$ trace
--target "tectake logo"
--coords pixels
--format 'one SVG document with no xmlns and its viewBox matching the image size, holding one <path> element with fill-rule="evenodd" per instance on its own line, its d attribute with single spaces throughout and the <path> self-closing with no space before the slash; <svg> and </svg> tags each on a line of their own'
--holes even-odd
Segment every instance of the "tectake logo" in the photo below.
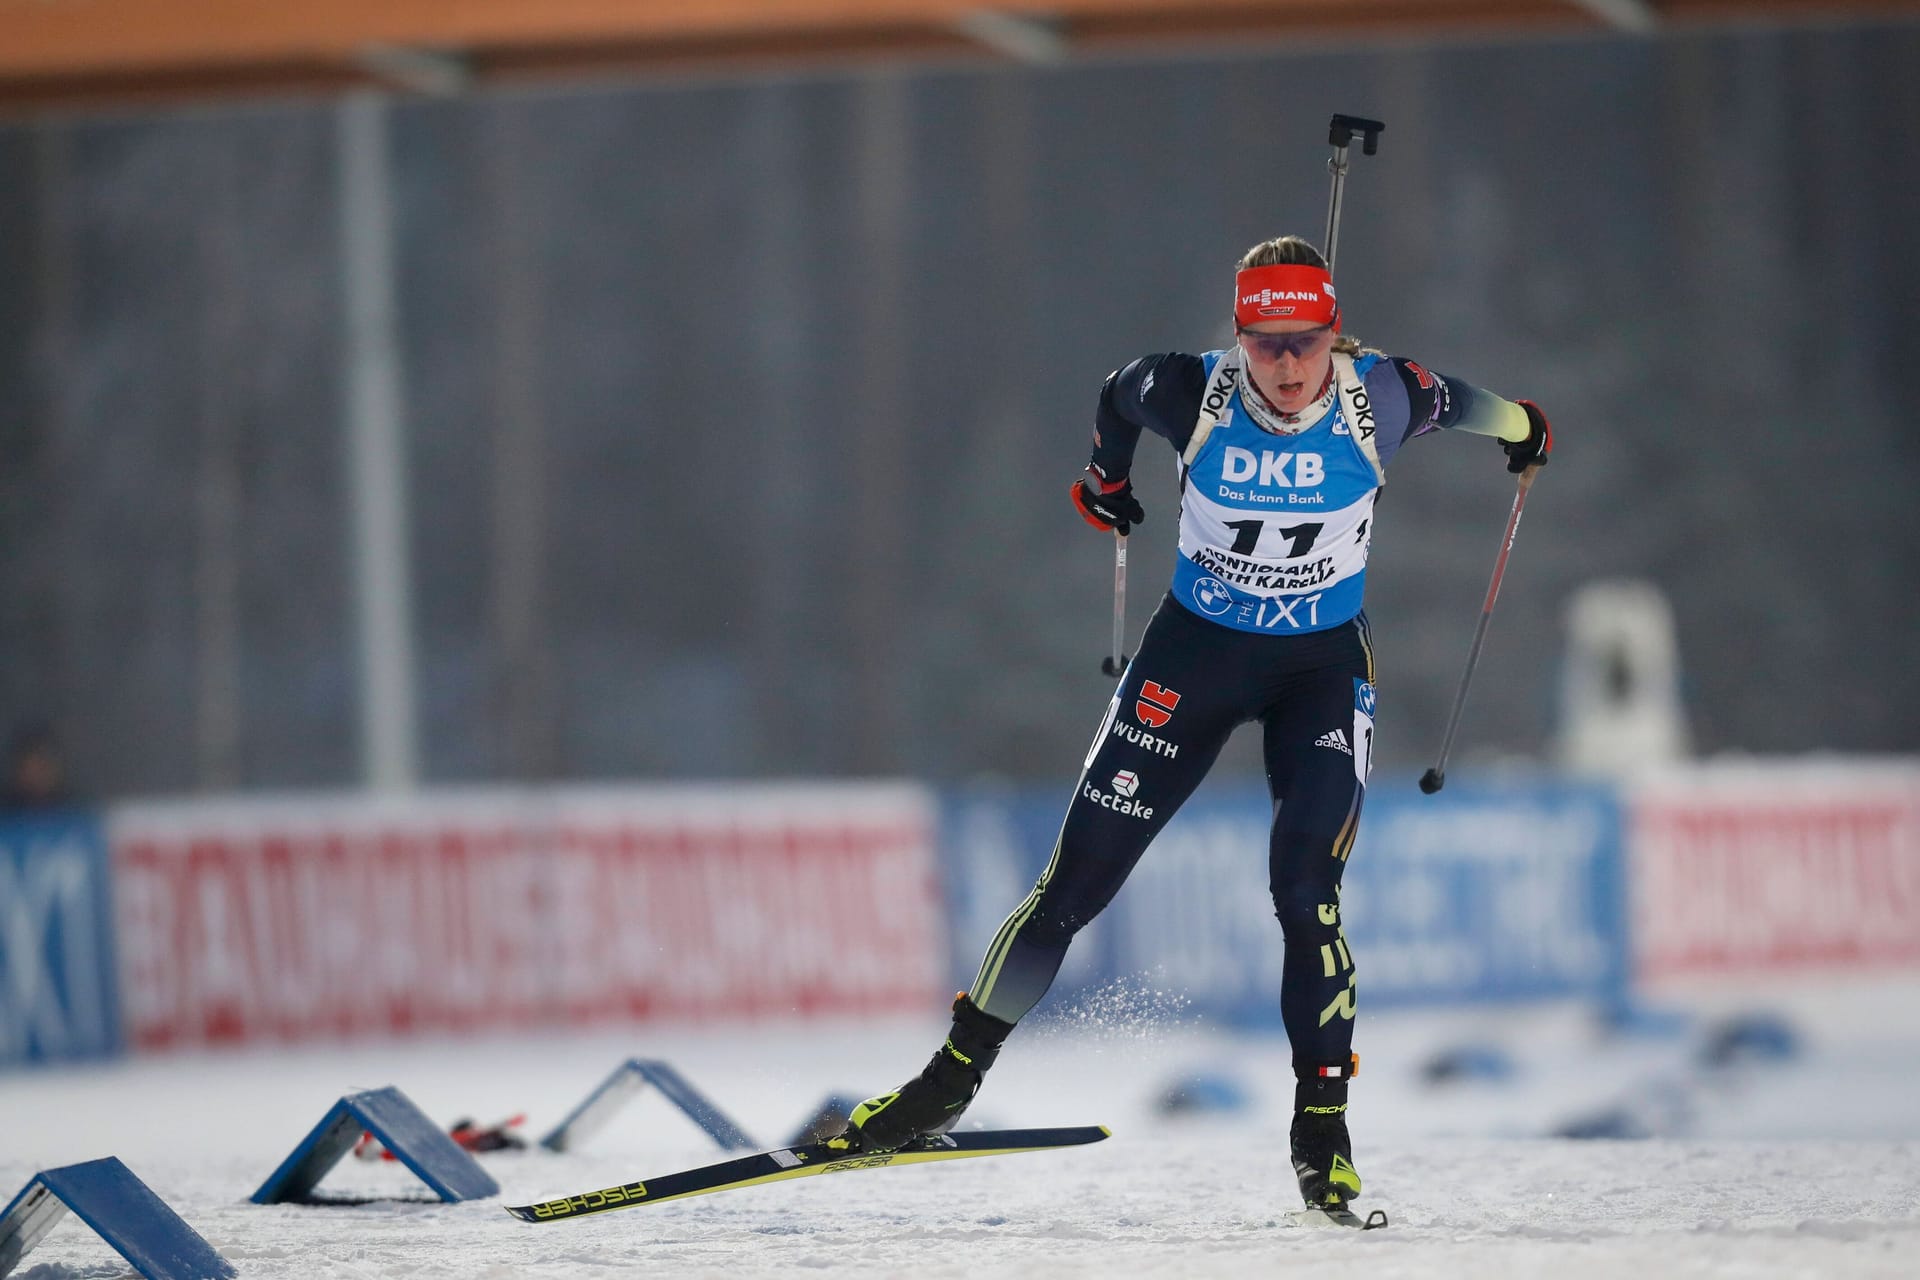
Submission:
<svg viewBox="0 0 1920 1280">
<path fill-rule="evenodd" d="M 1114 779 L 1115 792 L 1104 791 L 1090 781 L 1083 782 L 1082 797 L 1096 805 L 1121 815 L 1148 822 L 1153 818 L 1154 808 L 1129 797 L 1138 787 L 1137 777 L 1130 772 L 1123 772 Z M 1116 794 L 1122 779 L 1127 780 L 1130 788 L 1127 792 Z"/>
<path fill-rule="evenodd" d="M 1112 788 L 1121 796 L 1131 798 L 1136 794 L 1139 788 L 1139 779 L 1136 773 L 1132 771 L 1124 770 L 1117 773 L 1112 780 Z"/>
</svg>

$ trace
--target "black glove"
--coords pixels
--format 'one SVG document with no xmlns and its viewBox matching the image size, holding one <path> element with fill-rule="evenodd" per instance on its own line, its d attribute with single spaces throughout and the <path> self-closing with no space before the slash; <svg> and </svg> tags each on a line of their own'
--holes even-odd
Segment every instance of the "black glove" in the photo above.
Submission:
<svg viewBox="0 0 1920 1280">
<path fill-rule="evenodd" d="M 1507 471 L 1518 475 L 1528 467 L 1546 465 L 1553 445 L 1551 428 L 1545 416 L 1534 402 L 1522 399 L 1516 402 L 1526 414 L 1530 425 L 1530 431 L 1526 440 L 1515 442 L 1503 442 L 1502 447 L 1508 456 Z"/>
<path fill-rule="evenodd" d="M 1089 467 L 1086 473 L 1071 486 L 1070 495 L 1077 510 L 1089 524 L 1103 531 L 1117 531 L 1124 535 L 1130 532 L 1131 525 L 1144 521 L 1144 511 L 1133 494 L 1130 479 L 1124 478 L 1116 482 L 1106 481 L 1095 468 Z"/>
</svg>

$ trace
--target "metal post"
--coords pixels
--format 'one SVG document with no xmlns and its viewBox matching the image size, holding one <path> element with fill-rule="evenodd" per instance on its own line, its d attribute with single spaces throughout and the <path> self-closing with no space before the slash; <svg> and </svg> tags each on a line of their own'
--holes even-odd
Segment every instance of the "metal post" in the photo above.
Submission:
<svg viewBox="0 0 1920 1280">
<path fill-rule="evenodd" d="M 393 244 L 387 104 L 377 92 L 349 96 L 339 108 L 340 209 L 345 305 L 346 446 L 351 515 L 351 565 L 356 600 L 362 771 L 367 786 L 387 791 L 411 790 L 418 778 L 404 429 L 404 384 L 393 282 Z"/>
</svg>

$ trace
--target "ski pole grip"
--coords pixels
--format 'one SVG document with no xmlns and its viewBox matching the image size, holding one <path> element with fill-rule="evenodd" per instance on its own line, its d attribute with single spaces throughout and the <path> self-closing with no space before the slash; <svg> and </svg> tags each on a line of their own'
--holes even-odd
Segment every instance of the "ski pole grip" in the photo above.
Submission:
<svg viewBox="0 0 1920 1280">
<path fill-rule="evenodd" d="M 1329 129 L 1329 142 L 1333 147 L 1344 148 L 1348 146 L 1356 133 L 1362 137 L 1363 155 L 1377 154 L 1379 136 L 1386 126 L 1384 122 L 1337 113 L 1332 116 Z"/>
</svg>

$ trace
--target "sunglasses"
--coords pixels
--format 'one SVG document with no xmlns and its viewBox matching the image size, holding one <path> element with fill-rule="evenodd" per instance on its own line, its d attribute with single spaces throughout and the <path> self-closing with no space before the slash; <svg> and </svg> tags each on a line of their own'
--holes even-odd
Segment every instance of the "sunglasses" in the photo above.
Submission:
<svg viewBox="0 0 1920 1280">
<path fill-rule="evenodd" d="M 1249 353 L 1258 355 L 1268 360 L 1276 360 L 1287 354 L 1301 359 L 1316 352 L 1325 340 L 1330 340 L 1333 332 L 1331 325 L 1324 325 L 1307 330 L 1288 333 L 1274 333 L 1256 332 L 1241 327 L 1236 330 L 1239 340 Z"/>
</svg>

